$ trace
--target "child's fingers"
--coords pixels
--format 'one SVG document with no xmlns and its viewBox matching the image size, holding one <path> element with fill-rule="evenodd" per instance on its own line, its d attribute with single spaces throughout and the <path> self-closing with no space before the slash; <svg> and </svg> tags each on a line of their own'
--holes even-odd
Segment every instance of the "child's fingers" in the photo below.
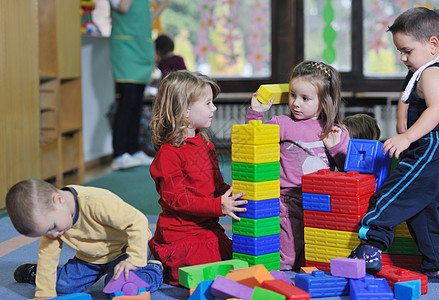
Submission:
<svg viewBox="0 0 439 300">
<path fill-rule="evenodd" d="M 116 268 L 117 267 L 116 265 L 113 276 L 113 279 L 116 280 L 121 274 L 123 270 L 122 268 Z"/>
<path fill-rule="evenodd" d="M 127 268 L 124 270 L 125 280 L 128 281 L 129 277 L 129 272 L 130 270 L 131 269 Z"/>
<path fill-rule="evenodd" d="M 240 198 L 246 194 L 242 192 L 237 194 L 236 194 L 232 196 L 232 199 L 235 200 L 239 198 Z"/>
<path fill-rule="evenodd" d="M 248 201 L 246 200 L 238 200 L 240 201 L 235 201 L 235 206 L 240 206 L 248 203 Z M 240 211 L 244 211 L 247 209 L 243 208 L 245 209 Z"/>
<path fill-rule="evenodd" d="M 229 216 L 238 221 L 240 221 L 240 218 L 237 216 L 232 212 L 231 213 L 230 211 Z"/>
</svg>

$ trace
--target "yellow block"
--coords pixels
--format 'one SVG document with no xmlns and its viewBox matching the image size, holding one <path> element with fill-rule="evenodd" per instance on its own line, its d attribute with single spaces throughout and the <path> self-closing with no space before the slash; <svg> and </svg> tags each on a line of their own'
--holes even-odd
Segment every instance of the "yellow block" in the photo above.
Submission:
<svg viewBox="0 0 439 300">
<path fill-rule="evenodd" d="M 269 272 L 262 263 L 257 265 L 246 268 L 237 270 L 233 270 L 233 271 L 228 273 L 225 277 L 232 280 L 252 288 L 256 286 L 261 287 L 264 280 L 274 280 L 273 276 Z"/>
<path fill-rule="evenodd" d="M 231 139 L 232 143 L 241 144 L 251 145 L 255 145 L 270 144 L 279 143 L 280 138 L 279 129 L 279 125 L 271 124 L 263 124 L 261 120 L 250 120 L 248 124 L 233 125 L 231 131 Z"/>
<path fill-rule="evenodd" d="M 309 227 L 304 227 L 304 238 L 306 244 L 310 244 L 326 246 L 333 247 L 354 249 L 360 243 L 360 239 L 358 237 L 358 232 L 353 232 L 334 230 L 324 229 Z"/>
<path fill-rule="evenodd" d="M 412 238 L 412 237 L 408 229 L 406 222 L 404 222 L 398 225 L 394 228 L 394 237 L 408 238 Z"/>
<path fill-rule="evenodd" d="M 288 82 L 283 84 L 267 84 L 261 85 L 257 91 L 258 96 L 256 97 L 261 103 L 266 104 L 273 98 L 274 98 L 274 100 L 273 104 L 289 103 L 289 86 Z"/>
<path fill-rule="evenodd" d="M 280 144 L 276 143 L 277 144 L 255 145 L 232 144 L 232 161 L 237 162 L 257 164 L 273 162 L 276 162 L 280 160 Z"/>
<path fill-rule="evenodd" d="M 236 180 L 232 180 L 233 194 L 236 194 L 244 191 L 245 195 L 241 199 L 254 200 L 260 200 L 271 199 L 280 197 L 280 184 L 279 180 L 266 181 L 258 182 L 251 182 Z"/>
<path fill-rule="evenodd" d="M 311 261 L 330 263 L 331 259 L 342 257 L 348 257 L 351 253 L 352 249 L 345 248 L 329 247 L 318 245 L 309 244 L 305 244 L 305 259 Z"/>
</svg>

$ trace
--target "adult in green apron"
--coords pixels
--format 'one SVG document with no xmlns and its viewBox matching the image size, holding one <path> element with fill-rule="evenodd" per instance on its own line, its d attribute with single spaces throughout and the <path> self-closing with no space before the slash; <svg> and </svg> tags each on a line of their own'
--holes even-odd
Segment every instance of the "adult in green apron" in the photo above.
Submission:
<svg viewBox="0 0 439 300">
<path fill-rule="evenodd" d="M 149 0 L 110 0 L 112 7 L 112 29 L 110 39 L 110 48 L 112 68 L 116 84 L 116 96 L 117 108 L 114 119 L 113 128 L 113 159 L 112 168 L 116 170 L 151 163 L 152 159 L 139 149 L 139 129 L 143 98 L 145 86 L 149 82 L 154 66 L 154 43 L 151 37 L 151 16 Z"/>
</svg>

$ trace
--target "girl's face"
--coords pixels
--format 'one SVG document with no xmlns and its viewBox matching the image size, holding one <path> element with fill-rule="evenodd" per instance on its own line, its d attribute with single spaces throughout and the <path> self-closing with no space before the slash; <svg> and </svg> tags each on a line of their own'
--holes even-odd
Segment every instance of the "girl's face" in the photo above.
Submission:
<svg viewBox="0 0 439 300">
<path fill-rule="evenodd" d="M 290 83 L 289 106 L 293 115 L 296 120 L 318 119 L 320 112 L 320 102 L 318 96 L 318 92 L 317 88 L 307 80 L 298 78 L 294 78 Z"/>
<path fill-rule="evenodd" d="M 401 61 L 405 64 L 408 69 L 414 72 L 429 61 L 433 60 L 436 54 L 436 50 L 430 42 L 420 42 L 411 36 L 401 32 L 398 32 L 393 35 L 393 40 L 395 45 L 401 56 L 400 57 Z"/>
<path fill-rule="evenodd" d="M 187 111 L 187 117 L 189 124 L 187 131 L 187 137 L 194 137 L 197 129 L 209 128 L 211 124 L 216 107 L 213 103 L 213 95 L 211 87 L 207 84 L 202 90 L 197 100 L 191 103 Z"/>
</svg>

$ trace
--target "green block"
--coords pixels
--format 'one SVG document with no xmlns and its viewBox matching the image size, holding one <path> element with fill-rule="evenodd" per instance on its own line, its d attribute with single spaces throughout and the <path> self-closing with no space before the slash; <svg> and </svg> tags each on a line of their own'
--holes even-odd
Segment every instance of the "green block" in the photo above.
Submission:
<svg viewBox="0 0 439 300">
<path fill-rule="evenodd" d="M 271 270 L 279 270 L 280 268 L 280 252 L 277 252 L 261 255 L 256 256 L 250 255 L 234 252 L 233 254 L 233 258 L 248 262 L 249 266 L 252 266 L 260 264 L 264 265 L 265 268 L 270 271 Z"/>
<path fill-rule="evenodd" d="M 385 251 L 382 253 L 395 254 L 418 255 L 421 255 L 416 244 L 413 239 L 409 238 L 405 238 L 398 237 L 394 238 L 392 243 L 389 248 Z"/>
<path fill-rule="evenodd" d="M 211 263 L 198 265 L 179 268 L 178 272 L 179 276 L 179 284 L 187 288 L 195 288 L 200 282 L 209 280 L 213 280 L 219 275 L 224 276 L 229 273 L 230 270 L 246 268 L 249 266 L 247 262 L 242 260 L 237 259 L 229 260 Z"/>
<path fill-rule="evenodd" d="M 396 167 L 400 161 L 400 159 L 397 159 L 393 156 L 391 160 L 391 164 L 389 174 L 390 175 Z"/>
<path fill-rule="evenodd" d="M 255 285 L 252 295 L 251 300 L 268 300 L 266 299 L 275 300 L 285 300 L 285 296 L 275 292 L 256 286 Z"/>
<path fill-rule="evenodd" d="M 275 162 L 256 164 L 236 162 L 232 162 L 232 179 L 237 180 L 256 182 L 265 181 L 276 180 L 280 178 L 280 162 Z"/>
<path fill-rule="evenodd" d="M 272 217 L 259 219 L 241 218 L 241 222 L 234 219 L 232 221 L 232 230 L 233 234 L 236 234 L 253 237 L 257 237 L 276 234 L 280 234 L 280 216 L 275 216 L 277 217 Z"/>
</svg>

